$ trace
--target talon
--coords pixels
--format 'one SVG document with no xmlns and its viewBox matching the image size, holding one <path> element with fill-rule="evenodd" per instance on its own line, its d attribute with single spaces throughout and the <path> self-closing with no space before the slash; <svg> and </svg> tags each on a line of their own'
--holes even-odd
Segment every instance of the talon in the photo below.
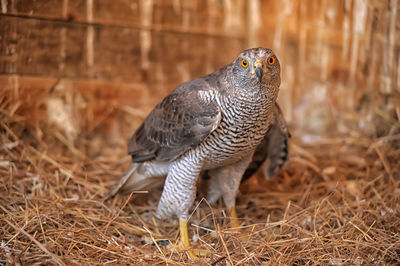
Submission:
<svg viewBox="0 0 400 266">
<path fill-rule="evenodd" d="M 237 231 L 239 231 L 240 227 L 240 223 L 238 218 L 235 206 L 234 206 L 228 209 L 231 221 L 231 228 Z M 248 241 L 250 238 L 249 234 L 248 234 L 245 232 L 242 231 L 235 235 L 238 239 Z"/>
<path fill-rule="evenodd" d="M 186 251 L 188 255 L 191 259 L 197 259 L 199 255 L 200 256 L 207 256 L 210 252 L 207 250 L 201 249 L 197 249 L 192 247 L 189 239 L 188 229 L 187 222 L 179 219 L 180 237 L 180 241 L 178 245 L 176 244 L 172 244 L 171 242 L 171 247 L 181 251 Z"/>
</svg>

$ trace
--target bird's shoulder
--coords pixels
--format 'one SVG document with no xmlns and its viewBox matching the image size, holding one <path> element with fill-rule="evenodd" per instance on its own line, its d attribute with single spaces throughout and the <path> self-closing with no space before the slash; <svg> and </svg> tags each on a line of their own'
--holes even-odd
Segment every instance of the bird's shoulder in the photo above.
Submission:
<svg viewBox="0 0 400 266">
<path fill-rule="evenodd" d="M 212 74 L 207 76 L 195 79 L 182 84 L 176 88 L 156 106 L 132 137 L 128 145 L 128 152 L 131 154 L 134 161 L 140 161 L 156 159 L 163 160 L 172 160 L 198 144 L 210 133 L 216 129 L 220 122 L 221 118 L 220 110 L 215 98 L 218 93 L 218 75 Z"/>
<path fill-rule="evenodd" d="M 184 95 L 191 92 L 209 93 L 216 92 L 220 92 L 226 89 L 229 85 L 229 79 L 227 78 L 229 71 L 230 67 L 226 66 L 210 74 L 183 83 L 174 89 L 170 94 L 182 94 Z"/>
</svg>

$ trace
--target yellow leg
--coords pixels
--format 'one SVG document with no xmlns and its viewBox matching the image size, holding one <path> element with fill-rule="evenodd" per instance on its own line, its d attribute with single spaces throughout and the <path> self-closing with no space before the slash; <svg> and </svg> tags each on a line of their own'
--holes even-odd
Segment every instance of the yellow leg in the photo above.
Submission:
<svg viewBox="0 0 400 266">
<path fill-rule="evenodd" d="M 236 207 L 234 206 L 228 209 L 228 211 L 230 216 L 231 222 L 231 227 L 234 228 L 239 228 L 240 226 L 240 224 L 236 210 Z"/>
<path fill-rule="evenodd" d="M 179 219 L 180 238 L 179 249 L 186 251 L 191 259 L 197 259 L 199 255 L 200 256 L 205 256 L 209 254 L 209 251 L 200 249 L 196 249 L 192 248 L 189 238 L 188 227 L 187 222 Z"/>
<path fill-rule="evenodd" d="M 236 210 L 235 206 L 234 206 L 228 209 L 228 211 L 230 216 L 231 222 L 231 228 L 235 230 L 239 231 L 240 224 Z M 242 232 L 237 235 L 236 236 L 240 239 L 244 240 L 248 240 L 250 238 L 249 235 L 244 232 Z"/>
<path fill-rule="evenodd" d="M 179 219 L 180 237 L 180 246 L 185 249 L 189 249 L 191 248 L 191 244 L 190 243 L 188 229 L 187 222 Z"/>
</svg>

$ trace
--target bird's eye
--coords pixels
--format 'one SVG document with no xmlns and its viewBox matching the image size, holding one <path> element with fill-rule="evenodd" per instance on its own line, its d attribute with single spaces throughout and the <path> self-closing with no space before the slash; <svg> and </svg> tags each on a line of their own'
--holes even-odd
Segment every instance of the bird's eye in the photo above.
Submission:
<svg viewBox="0 0 400 266">
<path fill-rule="evenodd" d="M 248 66 L 248 61 L 246 59 L 242 59 L 241 63 L 242 67 L 247 68 Z"/>
<path fill-rule="evenodd" d="M 274 57 L 270 57 L 267 59 L 267 63 L 270 65 L 273 65 L 275 62 L 275 58 Z"/>
</svg>

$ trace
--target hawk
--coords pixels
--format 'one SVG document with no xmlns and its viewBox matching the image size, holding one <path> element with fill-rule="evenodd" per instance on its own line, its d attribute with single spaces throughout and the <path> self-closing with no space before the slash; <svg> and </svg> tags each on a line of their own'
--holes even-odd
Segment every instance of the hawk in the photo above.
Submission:
<svg viewBox="0 0 400 266">
<path fill-rule="evenodd" d="M 231 226 L 239 227 L 235 206 L 235 199 L 241 179 L 250 176 L 265 161 L 265 170 L 267 177 L 273 177 L 288 158 L 288 130 L 279 107 L 276 102 L 280 84 L 280 63 L 273 51 L 266 48 L 255 48 L 244 51 L 230 64 L 206 76 L 189 81 L 178 86 L 156 106 L 133 135 L 128 145 L 128 152 L 132 159 L 132 164 L 119 181 L 110 191 L 107 198 L 121 192 L 129 192 L 142 189 L 166 175 L 162 194 L 158 204 L 156 215 L 160 218 L 175 216 L 179 218 L 181 240 L 180 246 L 187 250 L 191 249 L 187 224 L 190 209 L 195 199 L 197 178 L 204 172 L 211 178 L 208 195 L 208 200 L 212 203 L 222 197 L 231 217 Z M 195 257 L 195 253 L 189 253 L 190 256 Z"/>
</svg>

